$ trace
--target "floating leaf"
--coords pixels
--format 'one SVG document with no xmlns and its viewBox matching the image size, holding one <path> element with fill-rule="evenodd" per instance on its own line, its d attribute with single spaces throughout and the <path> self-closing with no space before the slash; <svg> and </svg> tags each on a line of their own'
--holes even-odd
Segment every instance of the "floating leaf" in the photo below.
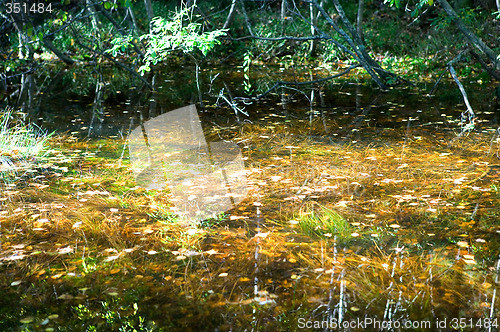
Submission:
<svg viewBox="0 0 500 332">
<path fill-rule="evenodd" d="M 30 316 L 29 316 L 22 318 L 20 321 L 20 323 L 24 324 L 28 324 L 34 321 L 34 317 Z"/>
<path fill-rule="evenodd" d="M 69 247 L 60 248 L 56 251 L 60 254 L 66 254 L 71 253 L 75 250 L 73 248 L 68 246 Z"/>
<path fill-rule="evenodd" d="M 115 255 L 107 257 L 105 261 L 107 262 L 115 260 L 119 258 L 120 257 L 120 253 L 119 255 Z"/>
<path fill-rule="evenodd" d="M 236 216 L 232 215 L 231 217 L 230 215 L 230 220 L 236 220 L 243 219 L 247 219 L 250 217 L 242 216 Z"/>
<path fill-rule="evenodd" d="M 70 300 L 74 298 L 75 297 L 69 294 L 63 294 L 59 296 L 58 299 L 65 300 Z"/>
</svg>

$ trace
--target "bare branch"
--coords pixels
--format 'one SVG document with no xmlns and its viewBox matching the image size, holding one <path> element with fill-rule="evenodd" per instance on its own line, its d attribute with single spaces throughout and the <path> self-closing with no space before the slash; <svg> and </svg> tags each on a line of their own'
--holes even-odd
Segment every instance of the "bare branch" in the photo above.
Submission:
<svg viewBox="0 0 500 332">
<path fill-rule="evenodd" d="M 223 39 L 234 41 L 236 41 L 248 39 L 253 39 L 269 41 L 280 41 L 285 40 L 300 41 L 304 41 L 317 40 L 319 39 L 324 40 L 328 40 L 332 38 L 326 35 L 310 36 L 299 37 L 293 36 L 269 37 L 263 37 L 252 35 L 251 36 L 247 36 L 235 38 L 230 38 L 226 37 Z"/>
<path fill-rule="evenodd" d="M 283 86 L 302 86 L 314 84 L 319 83 L 333 79 L 344 75 L 350 72 L 351 70 L 361 66 L 358 64 L 354 64 L 356 65 L 352 65 L 342 72 L 334 75 L 319 79 L 308 81 L 299 82 L 295 81 L 278 81 L 269 89 L 265 92 L 258 96 L 251 98 L 244 98 L 240 97 L 234 99 L 242 99 L 249 100 L 247 99 L 257 100 L 262 98 L 276 89 Z"/>
<path fill-rule="evenodd" d="M 454 68 L 452 64 L 449 64 L 448 67 L 449 71 L 456 83 L 462 95 L 467 108 L 467 110 L 469 113 L 471 118 L 475 118 L 475 114 L 470 104 L 468 99 L 467 94 L 463 86 L 457 76 Z"/>
</svg>

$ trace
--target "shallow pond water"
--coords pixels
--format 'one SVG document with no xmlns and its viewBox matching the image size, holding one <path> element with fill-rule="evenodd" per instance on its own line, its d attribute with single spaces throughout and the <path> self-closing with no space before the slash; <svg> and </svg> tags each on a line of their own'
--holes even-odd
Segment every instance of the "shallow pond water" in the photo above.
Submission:
<svg viewBox="0 0 500 332">
<path fill-rule="evenodd" d="M 499 322 L 498 300 L 500 211 L 498 105 L 483 98 L 485 90 L 467 90 L 478 117 L 473 131 L 461 135 L 462 98 L 453 85 L 443 85 L 433 98 L 423 95 L 433 84 L 381 93 L 354 75 L 348 78 L 311 87 L 297 86 L 281 88 L 252 103 L 237 97 L 263 93 L 278 80 L 299 80 L 322 77 L 335 72 L 334 68 L 282 70 L 278 67 L 254 69 L 248 80 L 232 68 L 216 68 L 200 72 L 200 94 L 192 67 L 162 69 L 152 80 L 157 92 L 152 93 L 115 70 L 94 71 L 84 68 L 55 71 L 48 76 L 23 78 L 24 90 L 11 91 L 5 99 L 42 127 L 55 132 L 48 155 L 31 164 L 31 169 L 18 172 L 4 183 L 0 196 L 0 324 L 1 330 L 194 331 L 398 330 L 435 331 L 464 330 L 495 331 Z M 245 190 L 239 200 L 231 199 L 231 207 L 206 219 L 178 220 L 179 197 L 187 201 L 197 196 L 163 188 L 149 188 L 133 173 L 134 158 L 127 141 L 133 130 L 158 117 L 189 104 L 196 104 L 199 128 L 208 146 L 223 142 L 240 148 L 226 153 L 235 156 L 241 152 Z M 227 105 L 234 101 L 241 113 Z"/>
</svg>

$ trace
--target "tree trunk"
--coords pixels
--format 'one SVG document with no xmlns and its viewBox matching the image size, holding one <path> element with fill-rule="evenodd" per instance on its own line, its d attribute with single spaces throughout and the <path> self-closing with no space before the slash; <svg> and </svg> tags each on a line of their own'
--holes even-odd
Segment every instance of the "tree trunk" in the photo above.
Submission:
<svg viewBox="0 0 500 332">
<path fill-rule="evenodd" d="M 310 29 L 312 37 L 313 36 L 315 35 L 315 30 L 314 26 L 316 25 L 316 17 L 313 4 L 311 2 L 309 5 L 310 17 L 311 25 Z M 314 40 L 311 40 L 310 45 L 309 51 L 309 55 L 313 55 L 315 50 L 315 44 L 316 44 Z"/>
<path fill-rule="evenodd" d="M 364 36 L 362 26 L 363 16 L 364 4 L 364 0 L 358 0 L 358 4 L 357 21 L 356 26 L 357 24 L 357 32 L 362 43 L 364 44 Z"/>
<path fill-rule="evenodd" d="M 87 7 L 91 17 L 92 28 L 97 31 L 99 22 L 98 17 L 96 14 L 96 12 L 95 8 L 92 3 L 91 0 L 87 0 Z"/>
<path fill-rule="evenodd" d="M 137 22 L 131 6 L 127 8 L 129 14 L 131 18 L 132 25 L 136 33 L 140 34 L 141 32 L 137 24 Z"/>
<path fill-rule="evenodd" d="M 152 4 L 151 0 L 144 0 L 146 10 L 149 22 L 150 23 L 154 16 L 152 5 Z M 149 27 L 149 24 L 148 25 Z"/>
<path fill-rule="evenodd" d="M 287 8 L 286 0 L 282 0 L 281 5 L 281 11 L 280 13 L 281 21 L 285 21 L 284 20 L 286 16 L 286 6 Z"/>
<path fill-rule="evenodd" d="M 437 0 L 447 14 L 453 21 L 455 25 L 470 42 L 479 50 L 488 57 L 488 58 L 499 71 L 500 69 L 500 61 L 497 60 L 497 56 L 494 51 L 490 48 L 479 38 L 475 34 L 469 30 L 451 6 L 446 0 Z"/>
<path fill-rule="evenodd" d="M 242 13 L 245 19 L 246 25 L 249 32 L 251 36 L 255 36 L 251 27 L 247 13 L 245 7 L 244 1 L 240 0 L 239 0 L 241 7 Z"/>
<path fill-rule="evenodd" d="M 19 41 L 18 51 L 18 55 L 19 59 L 32 59 L 33 55 L 33 51 L 30 42 L 30 38 L 27 34 L 27 30 L 26 26 L 28 22 L 25 13 L 21 12 L 17 13 L 11 13 L 10 17 L 12 21 L 14 27 L 17 32 Z"/>
<path fill-rule="evenodd" d="M 230 25 L 231 22 L 234 15 L 237 2 L 237 0 L 232 0 L 232 3 L 226 20 L 224 24 L 223 29 L 227 29 Z"/>
<path fill-rule="evenodd" d="M 369 56 L 361 39 L 356 30 L 349 20 L 338 0 L 333 0 L 334 5 L 343 23 L 349 32 L 352 37 L 353 43 L 354 41 L 353 47 L 359 49 L 359 51 L 368 62 L 374 67 L 379 67 L 379 65 Z"/>
</svg>

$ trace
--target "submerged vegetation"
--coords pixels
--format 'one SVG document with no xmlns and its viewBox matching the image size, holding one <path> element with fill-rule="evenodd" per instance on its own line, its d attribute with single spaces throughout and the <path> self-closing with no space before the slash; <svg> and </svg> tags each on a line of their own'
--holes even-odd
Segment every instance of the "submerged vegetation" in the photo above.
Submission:
<svg viewBox="0 0 500 332">
<path fill-rule="evenodd" d="M 300 329 L 300 319 L 348 321 L 362 317 L 384 320 L 435 320 L 458 316 L 493 321 L 498 318 L 495 299 L 499 243 L 498 238 L 499 198 L 496 156 L 500 143 L 494 132 L 487 130 L 456 139 L 454 133 L 435 133 L 413 122 L 409 128 L 377 130 L 369 127 L 357 133 L 356 142 L 335 143 L 330 135 L 316 135 L 327 128 L 337 128 L 344 118 L 340 116 L 322 121 L 277 121 L 270 125 L 267 118 L 238 126 L 212 129 L 221 137 L 243 143 L 251 192 L 244 202 L 218 219 L 196 227 L 177 224 L 171 211 L 168 191 L 147 191 L 135 185 L 126 159 L 119 159 L 125 140 L 89 141 L 70 136 L 51 139 L 53 149 L 59 152 L 49 156 L 43 176 L 35 176 L 27 185 L 2 190 L 0 215 L 2 252 L 0 257 L 3 300 L 17 298 L 13 306 L 1 305 L 0 324 L 2 330 L 72 330 L 76 325 L 86 330 L 163 331 L 252 329 L 280 331 Z"/>
<path fill-rule="evenodd" d="M 349 222 L 345 220 L 342 216 L 333 210 L 323 206 L 320 206 L 319 208 L 308 211 L 301 210 L 297 216 L 294 216 L 292 223 L 297 223 L 298 225 L 305 234 L 312 236 L 317 236 L 321 238 L 330 237 L 334 237 L 342 243 L 348 238 L 352 236 L 359 236 L 359 234 L 354 232 Z"/>
<path fill-rule="evenodd" d="M 500 324 L 498 289 L 500 270 L 500 163 L 498 23 L 498 3 L 470 1 L 395 1 L 180 1 L 45 1 L 24 11 L 12 1 L 0 7 L 0 242 L 0 331 L 271 331 L 330 330 L 495 331 Z M 163 117 L 188 105 L 192 111 L 186 117 Z M 191 208 L 196 218 L 191 219 L 181 205 Z M 219 198 L 231 204 L 217 205 Z M 216 182 L 223 190 L 210 188 Z"/>
</svg>

